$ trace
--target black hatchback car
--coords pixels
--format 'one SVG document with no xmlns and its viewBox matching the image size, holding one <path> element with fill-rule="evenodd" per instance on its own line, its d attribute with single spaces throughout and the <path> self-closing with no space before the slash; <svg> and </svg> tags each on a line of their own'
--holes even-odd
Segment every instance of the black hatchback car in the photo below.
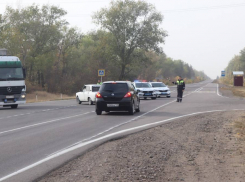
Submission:
<svg viewBox="0 0 245 182">
<path fill-rule="evenodd" d="M 130 113 L 129 114 L 133 115 L 135 111 L 140 113 L 140 100 L 138 96 L 137 92 L 131 82 L 125 81 L 112 81 L 108 82 L 104 82 L 101 86 L 99 91 L 96 95 L 96 113 L 97 115 L 101 115 L 102 111 L 108 112 L 113 111 L 127 111 Z"/>
</svg>

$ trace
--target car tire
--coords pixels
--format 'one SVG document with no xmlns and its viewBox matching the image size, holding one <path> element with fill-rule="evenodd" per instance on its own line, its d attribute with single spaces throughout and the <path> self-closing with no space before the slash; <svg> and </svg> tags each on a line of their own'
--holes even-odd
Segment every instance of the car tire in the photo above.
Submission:
<svg viewBox="0 0 245 182">
<path fill-rule="evenodd" d="M 139 104 L 137 109 L 135 109 L 136 112 L 140 112 L 140 104 Z"/>
<path fill-rule="evenodd" d="M 96 112 L 97 115 L 101 115 L 102 113 L 102 111 L 97 109 Z"/>
<path fill-rule="evenodd" d="M 77 104 L 81 104 L 82 103 L 77 96 L 76 100 Z"/>
<path fill-rule="evenodd" d="M 93 100 L 92 102 L 91 98 L 88 98 L 89 105 L 93 105 Z"/>
<path fill-rule="evenodd" d="M 144 100 L 148 99 L 146 98 L 148 97 L 144 97 Z"/>
<path fill-rule="evenodd" d="M 130 107 L 129 113 L 130 115 L 134 115 L 135 110 L 135 106 L 133 102 L 132 105 Z"/>
<path fill-rule="evenodd" d="M 172 96 L 167 96 L 167 98 L 170 98 Z"/>
<path fill-rule="evenodd" d="M 157 98 L 155 97 L 150 98 L 153 100 L 154 100 Z"/>
<path fill-rule="evenodd" d="M 18 106 L 18 104 L 14 104 L 16 105 L 11 105 L 11 107 L 12 109 L 16 109 Z"/>
</svg>

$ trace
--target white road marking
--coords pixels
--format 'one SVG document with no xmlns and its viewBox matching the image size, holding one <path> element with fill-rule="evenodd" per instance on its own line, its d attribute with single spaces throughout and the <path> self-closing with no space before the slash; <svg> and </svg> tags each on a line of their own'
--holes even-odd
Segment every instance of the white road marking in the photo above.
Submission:
<svg viewBox="0 0 245 182">
<path fill-rule="evenodd" d="M 219 85 L 217 83 L 217 95 L 221 97 L 228 98 L 230 98 L 225 96 L 220 95 L 219 90 Z"/>
<path fill-rule="evenodd" d="M 61 118 L 48 121 L 35 124 L 31 125 L 29 125 L 13 129 L 5 131 L 0 132 L 0 136 L 1 134 L 5 134 L 11 132 L 20 130 L 29 128 L 42 125 L 55 122 L 62 120 L 68 119 L 84 115 L 91 113 L 93 112 L 87 112 L 82 114 L 70 116 L 69 117 L 65 117 Z"/>
<path fill-rule="evenodd" d="M 9 118 L 21 116 L 33 114 L 38 113 L 51 111 L 56 110 L 63 109 L 75 106 L 77 105 L 69 105 L 71 106 L 67 106 L 58 108 L 49 109 L 38 111 L 36 111 L 28 113 L 21 113 L 23 114 L 9 116 L 0 118 L 0 120 L 4 119 L 8 119 Z"/>
<path fill-rule="evenodd" d="M 163 122 L 163 123 L 171 120 L 181 118 L 181 116 L 172 118 L 162 121 L 148 124 L 132 128 L 124 130 L 110 134 L 104 136 L 97 139 L 92 140 L 89 139 L 91 139 L 103 134 L 111 130 L 128 123 L 133 121 L 143 116 L 160 108 L 175 102 L 175 100 L 172 101 L 159 107 L 158 107 L 141 115 L 134 118 L 128 121 L 115 126 L 108 129 L 100 133 L 76 143 L 65 149 L 59 150 L 59 152 L 55 152 L 53 155 L 49 155 L 49 156 L 37 162 L 30 165 L 15 172 L 1 178 L 0 177 L 0 181 L 6 180 L 7 179 L 11 177 L 21 173 L 38 165 L 57 157 L 61 155 L 69 152 L 84 146 L 95 142 L 103 139 L 109 137 L 122 133 L 133 130 L 141 128 L 148 126 L 155 125 L 155 124 Z M 200 90 L 203 87 L 201 87 L 188 94 L 187 94 L 182 97 L 185 97 Z M 191 114 L 182 116 L 183 117 L 188 116 Z M 84 141 L 86 141 L 88 142 L 83 143 Z M 37 125 L 41 125 L 39 124 L 34 124 Z M 205 84 L 204 88 L 206 86 Z M 84 112 L 83 116 L 85 114 Z M 46 123 L 45 121 L 44 125 Z M 88 140 L 89 140 L 91 141 L 87 141 Z"/>
<path fill-rule="evenodd" d="M 97 137 L 114 129 L 121 126 L 129 123 L 136 120 L 137 119 L 141 118 L 141 117 L 154 111 L 158 109 L 168 105 L 175 102 L 177 100 L 172 100 L 174 101 L 169 102 L 154 109 L 145 113 L 130 120 L 120 124 L 114 126 L 95 135 L 88 138 L 84 139 L 83 140 L 73 144 L 69 146 L 59 150 L 60 151 L 57 151 L 47 156 L 50 156 L 55 154 L 61 151 L 71 147 L 80 143 L 83 142 L 90 140 Z M 192 93 L 199 92 L 197 91 L 201 89 L 200 88 L 198 89 L 197 89 L 193 91 L 188 94 L 183 96 L 184 97 L 185 97 L 191 94 Z"/>
<path fill-rule="evenodd" d="M 210 111 L 198 112 L 184 115 L 160 121 L 159 121 L 152 123 L 143 125 L 136 127 L 131 128 L 123 130 L 109 134 L 96 139 L 95 139 L 82 143 L 76 145 L 59 152 L 51 156 L 49 156 L 32 164 L 17 171 L 5 176 L 1 178 L 0 177 L 0 181 L 3 181 L 12 177 L 23 172 L 35 167 L 43 163 L 60 156 L 67 153 L 75 150 L 85 146 L 101 140 L 105 139 L 121 134 L 131 131 L 136 130 L 147 127 L 156 125 L 163 124 L 167 122 L 185 117 L 191 116 L 199 114 L 209 113 L 216 112 L 220 112 L 229 111 L 229 110 L 212 110 Z M 244 109 L 233 109 L 233 112 L 235 110 L 239 110 L 244 111 Z"/>
</svg>

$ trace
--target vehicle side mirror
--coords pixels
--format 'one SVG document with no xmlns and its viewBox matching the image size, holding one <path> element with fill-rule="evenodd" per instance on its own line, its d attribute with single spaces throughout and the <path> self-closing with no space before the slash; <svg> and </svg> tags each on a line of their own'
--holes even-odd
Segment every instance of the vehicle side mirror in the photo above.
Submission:
<svg viewBox="0 0 245 182">
<path fill-rule="evenodd" d="M 23 68 L 23 75 L 25 79 L 26 77 L 26 70 L 27 69 Z"/>
</svg>

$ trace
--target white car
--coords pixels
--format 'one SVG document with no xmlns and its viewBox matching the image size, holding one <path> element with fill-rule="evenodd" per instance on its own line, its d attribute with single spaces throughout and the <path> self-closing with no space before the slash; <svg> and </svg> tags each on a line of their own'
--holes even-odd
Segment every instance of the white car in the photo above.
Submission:
<svg viewBox="0 0 245 182">
<path fill-rule="evenodd" d="M 157 91 L 158 93 L 157 97 L 161 97 L 162 96 L 170 98 L 171 96 L 171 92 L 167 85 L 163 84 L 165 83 L 159 82 L 150 82 L 151 86 L 155 89 L 156 93 Z"/>
<path fill-rule="evenodd" d="M 133 84 L 135 88 L 137 91 L 139 98 L 143 98 L 145 99 L 149 98 L 153 99 L 153 100 L 157 98 L 157 94 L 150 84 L 146 82 L 134 82 Z"/>
<path fill-rule="evenodd" d="M 87 84 L 86 86 L 85 84 L 82 90 L 82 91 L 76 93 L 76 100 L 78 104 L 81 104 L 83 102 L 89 102 L 89 105 L 93 105 L 95 103 L 96 99 L 96 94 L 99 90 L 100 89 L 100 85 L 92 84 Z"/>
</svg>

